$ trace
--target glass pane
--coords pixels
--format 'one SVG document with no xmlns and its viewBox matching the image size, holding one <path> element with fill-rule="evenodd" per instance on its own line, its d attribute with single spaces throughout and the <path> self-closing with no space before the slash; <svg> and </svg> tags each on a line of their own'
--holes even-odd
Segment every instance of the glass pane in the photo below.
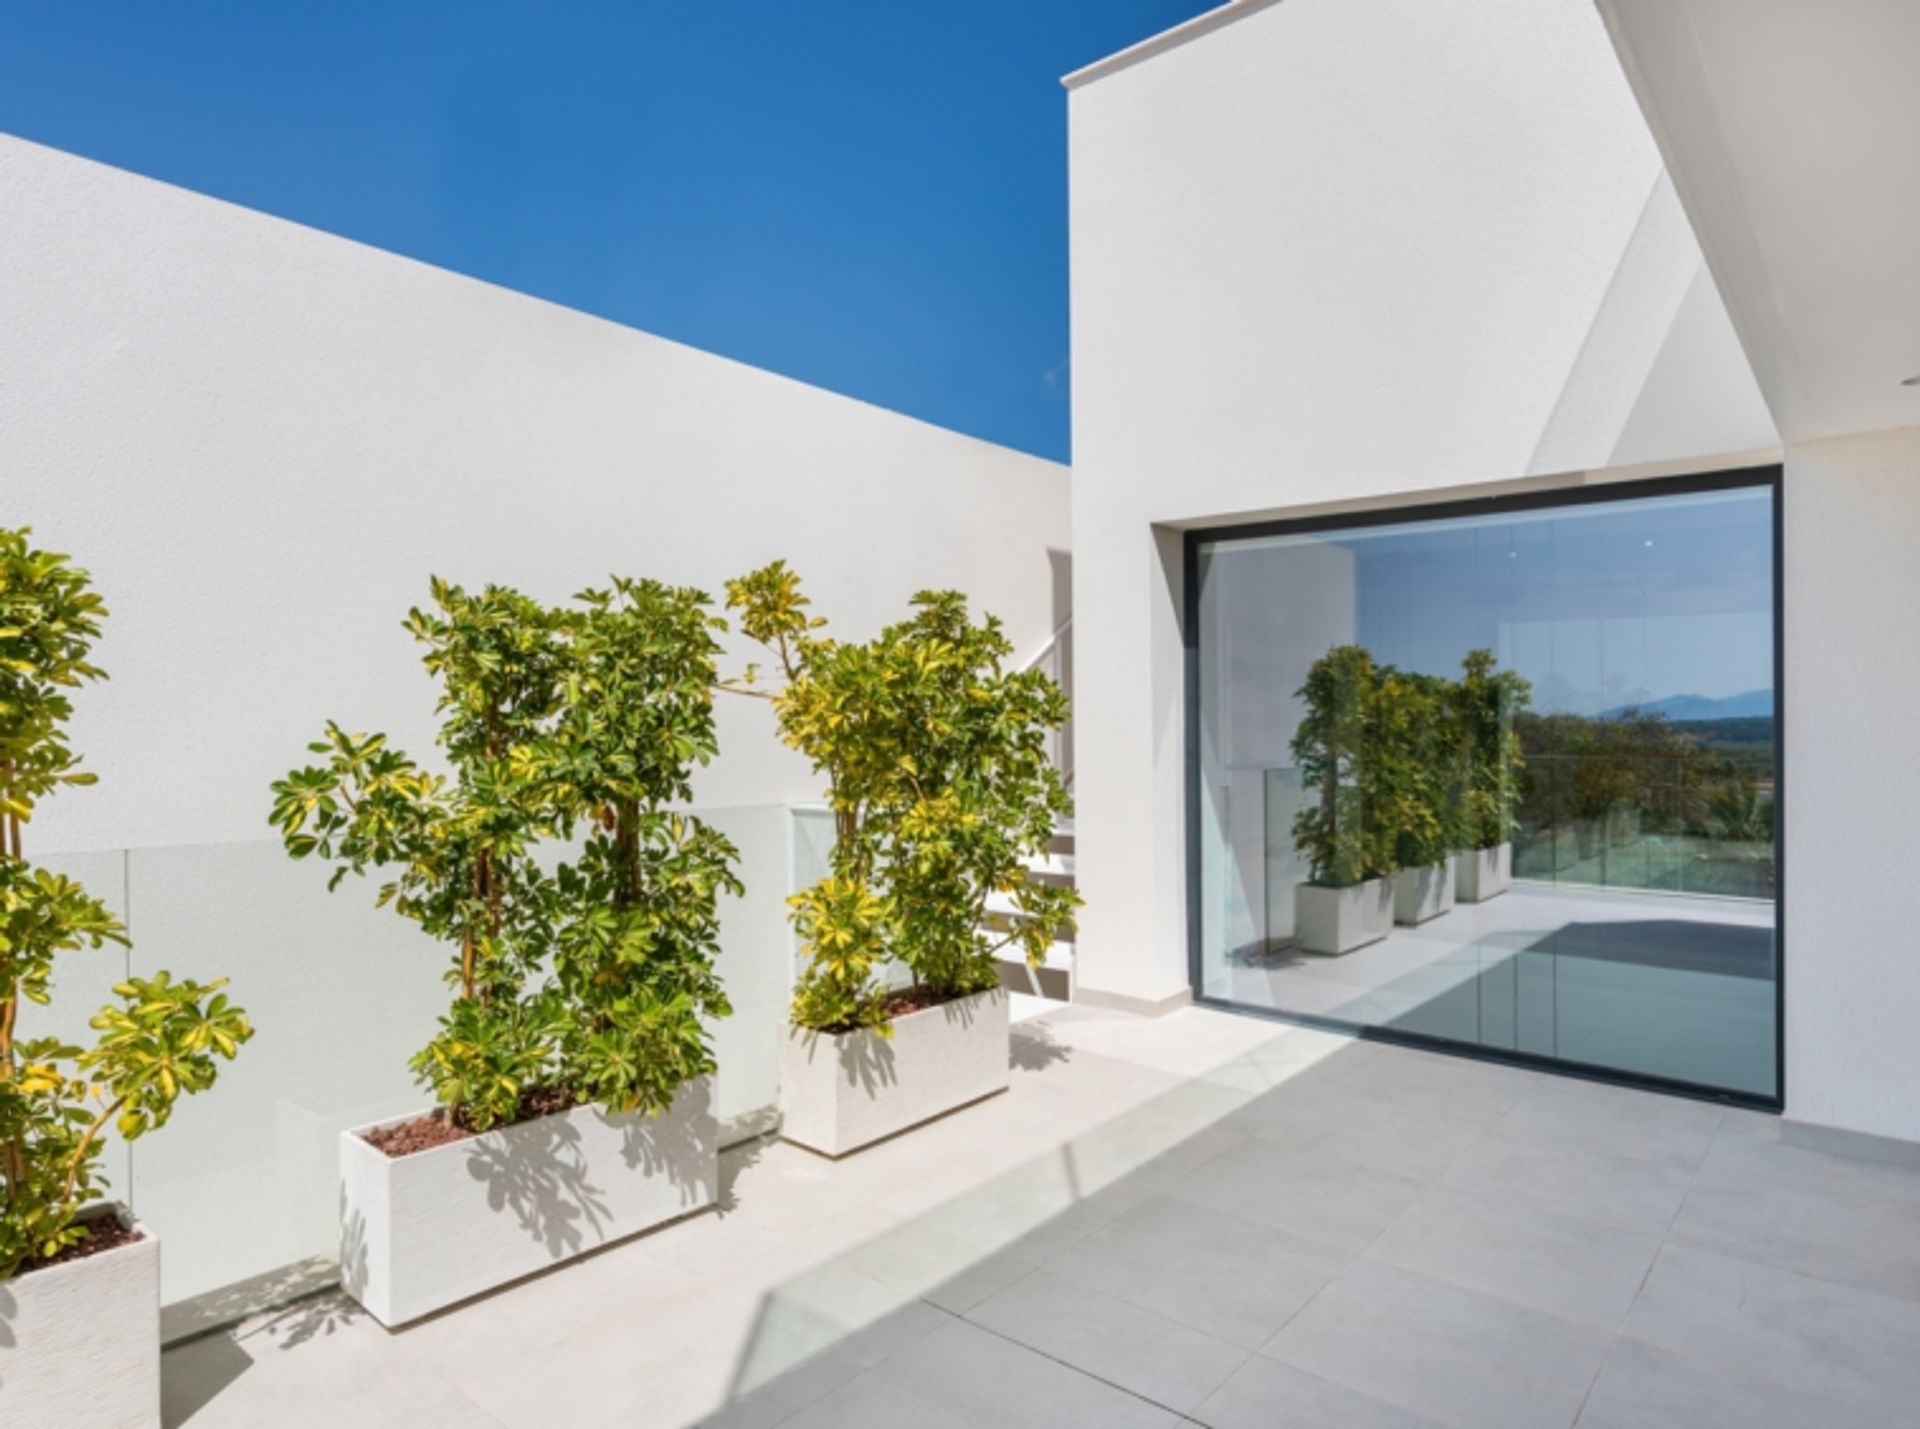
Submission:
<svg viewBox="0 0 1920 1429">
<path fill-rule="evenodd" d="M 276 840 L 41 856 L 46 867 L 79 879 L 128 923 L 133 948 L 70 953 L 60 961 L 54 1006 L 25 1009 L 24 1032 L 92 1042 L 86 1021 L 129 973 L 147 977 L 164 968 L 183 978 L 227 977 L 258 1032 L 207 1095 L 182 1099 L 164 1130 L 128 1145 L 110 1137 L 104 1164 L 112 1195 L 127 1202 L 162 1241 L 163 1337 L 173 1340 L 332 1282 L 339 1244 L 338 1138 L 350 1127 L 420 1109 L 429 1102 L 407 1066 L 447 1005 L 446 950 L 374 900 L 380 877 L 347 881 L 330 896 L 324 867 L 289 860 Z M 720 1066 L 715 1091 L 723 1145 L 750 1138 L 773 1125 L 778 1080 L 777 1053 L 791 992 L 795 948 L 785 905 L 798 877 L 813 881 L 832 837 L 825 810 L 764 805 L 696 811 L 734 842 L 747 895 L 721 899 L 719 970 L 735 1012 L 711 1029 Z"/>
<path fill-rule="evenodd" d="M 1476 516 L 1201 542 L 1197 554 L 1201 995 L 1770 1098 L 1776 1091 L 1775 641 L 1772 488 L 1754 486 Z"/>
</svg>

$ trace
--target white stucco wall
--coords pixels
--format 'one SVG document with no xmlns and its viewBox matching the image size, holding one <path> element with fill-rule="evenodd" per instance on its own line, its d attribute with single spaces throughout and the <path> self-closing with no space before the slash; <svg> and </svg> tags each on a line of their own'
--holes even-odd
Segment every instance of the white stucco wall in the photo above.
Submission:
<svg viewBox="0 0 1920 1429">
<path fill-rule="evenodd" d="M 99 656 L 113 678 L 81 697 L 73 735 L 103 783 L 49 803 L 33 834 L 40 851 L 221 842 L 266 837 L 267 788 L 330 716 L 429 754 L 433 692 L 399 623 L 434 573 L 471 585 L 500 581 L 557 600 L 616 571 L 719 589 L 724 579 L 782 555 L 805 575 L 819 611 L 856 636 L 900 616 L 917 588 L 957 586 L 1004 619 L 1019 651 L 1037 651 L 1064 614 L 1069 491 L 1065 469 L 572 311 L 34 145 L 0 136 L 0 523 L 35 525 L 41 542 L 74 553 L 93 573 L 113 612 Z M 698 782 L 703 805 L 746 805 L 810 796 L 815 786 L 803 763 L 777 746 L 763 705 L 722 702 L 723 759 Z"/>
<path fill-rule="evenodd" d="M 1920 427 L 1793 446 L 1787 450 L 1784 478 L 1785 799 L 1784 820 L 1787 1114 L 1795 1119 L 1920 1141 L 1920 1044 L 1914 1031 L 1920 1007 L 1920 941 L 1904 890 L 1906 872 L 1920 856 L 1920 761 L 1915 741 L 1920 679 L 1912 638 L 1920 537 Z"/>
<path fill-rule="evenodd" d="M 1078 851 L 1085 898 L 1077 974 L 1086 992 L 1159 1002 L 1187 988 L 1179 526 L 1448 494 L 1535 478 L 1547 483 L 1623 465 L 1774 451 L 1774 431 L 1647 130 L 1589 0 L 1289 0 L 1240 6 L 1237 18 L 1070 79 Z"/>
</svg>

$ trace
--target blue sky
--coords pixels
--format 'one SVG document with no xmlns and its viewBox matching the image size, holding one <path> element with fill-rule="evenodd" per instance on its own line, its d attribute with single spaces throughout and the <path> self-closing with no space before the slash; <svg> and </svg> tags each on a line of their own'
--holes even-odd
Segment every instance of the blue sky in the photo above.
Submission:
<svg viewBox="0 0 1920 1429">
<path fill-rule="evenodd" d="M 672 337 L 992 440 L 1064 460 L 1068 454 L 1065 97 L 1059 75 L 1211 7 L 1211 0 L 634 0 L 556 5 L 367 0 L 10 6 L 0 47 L 0 129 Z"/>
</svg>

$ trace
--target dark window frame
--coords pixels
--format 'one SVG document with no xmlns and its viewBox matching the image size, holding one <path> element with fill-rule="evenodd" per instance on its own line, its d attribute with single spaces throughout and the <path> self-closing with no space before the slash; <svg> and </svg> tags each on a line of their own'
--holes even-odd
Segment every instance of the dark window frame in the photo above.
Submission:
<svg viewBox="0 0 1920 1429">
<path fill-rule="evenodd" d="M 1785 1109 L 1786 1065 L 1786 750 L 1783 570 L 1784 544 L 1782 465 L 1772 464 L 1676 476 L 1626 480 L 1535 492 L 1423 503 L 1413 499 L 1392 506 L 1316 516 L 1190 528 L 1184 532 L 1181 611 L 1184 668 L 1186 901 L 1189 983 L 1195 1004 L 1286 1023 L 1350 1034 L 1361 1038 L 1583 1079 L 1777 1113 Z M 1768 1096 L 1354 1022 L 1315 1014 L 1297 1013 L 1209 996 L 1204 990 L 1201 885 L 1201 771 L 1199 687 L 1199 549 L 1202 544 L 1567 507 L 1594 506 L 1659 497 L 1754 488 L 1766 488 L 1771 498 L 1772 556 L 1775 836 L 1775 1087 Z"/>
</svg>

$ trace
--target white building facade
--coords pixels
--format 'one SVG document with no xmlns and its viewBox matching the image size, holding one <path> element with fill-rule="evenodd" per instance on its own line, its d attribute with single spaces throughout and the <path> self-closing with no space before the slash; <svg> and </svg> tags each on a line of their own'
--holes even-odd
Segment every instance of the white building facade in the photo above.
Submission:
<svg viewBox="0 0 1920 1429">
<path fill-rule="evenodd" d="M 1910 1027 L 1920 982 L 1897 900 L 1874 892 L 1915 841 L 1904 814 L 1920 772 L 1903 735 L 1916 680 L 1890 641 L 1913 588 L 1909 552 L 1920 525 L 1920 390 L 1902 386 L 1920 297 L 1889 254 L 1912 249 L 1916 220 L 1904 193 L 1789 138 L 1798 111 L 1763 128 L 1765 93 L 1848 115 L 1880 136 L 1914 132 L 1911 96 L 1872 53 L 1913 54 L 1911 7 L 1861 2 L 1851 25 L 1819 25 L 1810 6 L 1691 4 L 1400 0 L 1243 0 L 1071 76 L 1076 791 L 1084 916 L 1077 973 L 1081 998 L 1158 1010 L 1194 997 L 1440 1040 L 1708 1094 L 1728 1090 L 1817 1126 L 1920 1140 Z M 1393 576 L 1391 553 L 1355 533 L 1566 528 L 1574 516 L 1699 523 L 1681 508 L 1742 493 L 1777 521 L 1770 560 L 1708 617 L 1656 609 L 1659 593 L 1700 564 L 1640 577 L 1631 611 L 1508 612 L 1485 627 L 1522 664 L 1529 639 L 1645 647 L 1622 702 L 1673 695 L 1676 664 L 1709 684 L 1733 647 L 1769 634 L 1776 660 L 1751 679 L 1755 699 L 1773 689 L 1777 824 L 1764 897 L 1690 903 L 1681 888 L 1581 891 L 1557 859 L 1532 917 L 1463 910 L 1446 957 L 1365 978 L 1293 956 L 1276 861 L 1301 650 L 1391 641 L 1379 607 Z M 1678 929 L 1673 981 L 1606 983 L 1585 1002 L 1528 977 L 1642 976 L 1653 954 L 1568 956 L 1567 935 L 1629 921 L 1642 951 Z M 1237 607 L 1188 562 L 1252 532 L 1317 548 L 1241 580 Z M 1739 1087 L 1676 1049 L 1746 1037 L 1753 1077 Z M 1837 240 L 1788 202 L 1814 182 L 1862 227 Z M 1276 989 L 1354 983 L 1318 1004 L 1232 990 L 1246 968 Z M 1241 681 L 1241 714 L 1208 712 L 1224 678 Z M 1465 995 L 1476 1035 L 1439 1016 Z M 1259 629 L 1286 630 L 1292 653 L 1264 652 Z M 1329 573 L 1352 550 L 1374 576 Z M 1529 1005 L 1552 1029 L 1529 1041 Z M 1436 971 L 1468 951 L 1473 973 Z M 1833 292 L 1851 268 L 1858 300 Z"/>
</svg>

